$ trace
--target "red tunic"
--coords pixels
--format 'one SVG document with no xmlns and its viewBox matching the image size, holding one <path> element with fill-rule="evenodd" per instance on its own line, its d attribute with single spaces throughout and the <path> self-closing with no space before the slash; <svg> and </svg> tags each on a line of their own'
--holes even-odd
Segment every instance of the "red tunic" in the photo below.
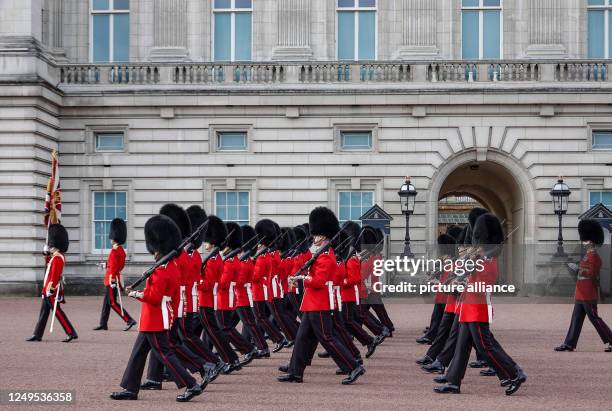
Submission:
<svg viewBox="0 0 612 411">
<path fill-rule="evenodd" d="M 279 281 L 282 289 L 283 295 L 289 292 L 288 278 L 291 273 L 293 266 L 293 260 L 290 256 L 281 260 L 281 264 L 279 272 Z"/>
<path fill-rule="evenodd" d="M 304 294 L 301 306 L 300 311 L 330 311 L 330 287 L 332 279 L 337 269 L 336 261 L 333 249 L 330 248 L 324 253 L 318 256 L 318 257 L 310 268 L 309 274 L 312 278 L 309 280 L 304 280 Z"/>
<path fill-rule="evenodd" d="M 293 266 L 291 270 L 291 275 L 295 275 L 304 264 L 308 261 L 309 261 L 312 256 L 312 254 L 309 250 L 305 250 L 307 251 L 303 252 L 295 257 L 294 256 L 293 262 Z M 297 293 L 299 290 L 295 288 L 292 287 L 292 291 Z M 307 272 L 302 273 L 303 275 L 307 275 L 309 271 L 305 271 Z"/>
<path fill-rule="evenodd" d="M 217 310 L 233 310 L 236 306 L 236 302 L 235 289 L 241 269 L 241 264 L 237 255 L 223 262 L 223 271 L 219 281 L 219 285 L 217 295 Z"/>
<path fill-rule="evenodd" d="M 343 302 L 358 302 L 359 300 L 360 292 L 359 287 L 361 283 L 361 263 L 358 257 L 353 255 L 346 263 L 346 274 L 341 291 L 341 298 Z"/>
<path fill-rule="evenodd" d="M 202 278 L 199 285 L 199 303 L 200 307 L 214 308 L 215 304 L 215 300 L 214 296 L 223 270 L 223 262 L 221 256 L 218 254 L 208 260 L 202 274 Z"/>
<path fill-rule="evenodd" d="M 142 302 L 142 306 L 139 324 L 139 331 L 144 332 L 158 332 L 170 329 L 174 318 L 173 304 L 171 300 L 178 297 L 178 283 L 177 279 L 180 278 L 180 273 L 177 265 L 174 259 L 165 265 L 157 268 L 154 272 L 147 280 L 142 297 L 137 299 Z"/>
<path fill-rule="evenodd" d="M 121 276 L 121 272 L 125 265 L 126 254 L 123 248 L 119 245 L 115 246 L 117 247 L 112 248 L 109 254 L 106 265 L 106 270 L 104 278 L 104 286 L 110 286 L 110 277 L 113 277 L 113 281 L 118 282 L 116 283 L 121 284 L 120 278 Z"/>
<path fill-rule="evenodd" d="M 200 279 L 200 273 L 202 262 L 201 256 L 198 250 L 194 250 L 191 254 L 186 254 L 186 264 L 187 272 L 182 275 L 182 283 L 181 285 L 185 287 L 184 313 L 197 313 L 198 307 L 198 286 Z"/>
<path fill-rule="evenodd" d="M 238 278 L 236 283 L 236 287 L 237 307 L 245 307 L 250 306 L 247 287 L 244 286 L 247 284 L 251 284 L 253 272 L 254 265 L 252 260 L 249 258 L 246 260 L 240 262 L 240 268 Z M 252 288 L 251 291 L 252 294 Z"/>
<path fill-rule="evenodd" d="M 585 302 L 597 302 L 599 298 L 599 278 L 602 262 L 600 257 L 594 249 L 589 249 L 580 262 L 578 275 L 575 292 L 575 300 Z"/>
<path fill-rule="evenodd" d="M 269 292 L 268 283 L 268 276 L 270 269 L 270 264 L 269 253 L 261 255 L 255 260 L 252 280 L 253 294 L 253 298 L 255 302 L 264 301 L 271 301 L 271 292 Z"/>
<path fill-rule="evenodd" d="M 52 295 L 55 296 L 57 292 L 56 288 L 61 280 L 63 270 L 65 263 L 65 257 L 59 253 L 51 257 L 47 265 L 45 276 L 43 282 L 43 287 L 41 292 L 44 297 L 49 286 L 55 289 Z M 58 301 L 63 301 L 63 291 L 61 287 L 59 291 L 60 293 L 60 297 Z"/>
<path fill-rule="evenodd" d="M 483 260 L 483 270 L 479 272 L 475 272 L 469 276 L 466 288 L 462 295 L 461 307 L 459 313 L 459 322 L 479 322 L 488 323 L 492 322 L 493 316 L 493 311 L 490 297 L 490 293 L 482 292 L 468 292 L 467 288 L 470 284 L 483 283 L 486 285 L 494 285 L 497 279 L 497 258 L 488 258 Z"/>
<path fill-rule="evenodd" d="M 268 290 L 271 290 L 271 298 L 276 299 L 282 298 L 283 294 L 282 288 L 280 282 L 281 273 L 282 269 L 282 263 L 279 250 L 274 250 L 270 255 L 270 269 L 268 277 Z"/>
<path fill-rule="evenodd" d="M 346 277 L 346 267 L 343 261 L 336 261 L 336 270 L 334 275 L 332 279 L 333 283 L 334 309 L 337 310 L 341 309 L 342 299 L 341 292 L 341 288 L 343 284 Z"/>
<path fill-rule="evenodd" d="M 367 259 L 361 262 L 361 275 L 360 294 L 360 298 L 363 299 L 367 298 L 369 294 L 368 283 L 372 284 L 371 283 L 371 279 L 375 257 L 370 255 Z"/>
</svg>

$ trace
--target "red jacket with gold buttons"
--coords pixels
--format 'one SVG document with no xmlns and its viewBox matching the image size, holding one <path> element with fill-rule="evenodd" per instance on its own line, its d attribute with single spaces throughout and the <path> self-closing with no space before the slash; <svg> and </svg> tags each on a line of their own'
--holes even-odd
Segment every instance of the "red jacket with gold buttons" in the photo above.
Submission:
<svg viewBox="0 0 612 411">
<path fill-rule="evenodd" d="M 268 278 L 268 291 L 271 295 L 270 297 L 274 299 L 280 299 L 283 293 L 282 291 L 281 282 L 282 262 L 279 251 L 275 250 L 269 254 L 270 262 Z"/>
<path fill-rule="evenodd" d="M 359 298 L 361 279 L 361 262 L 357 256 L 353 255 L 348 260 L 345 265 L 346 267 L 346 273 L 341 290 L 341 294 L 342 302 L 357 302 Z"/>
<path fill-rule="evenodd" d="M 246 307 L 250 306 L 250 302 L 248 296 L 248 291 L 244 284 L 251 283 L 252 279 L 254 265 L 252 259 L 249 258 L 244 261 L 240 261 L 239 273 L 238 278 L 236 284 L 236 291 L 237 307 Z M 252 294 L 252 287 L 251 292 Z"/>
<path fill-rule="evenodd" d="M 253 296 L 254 301 L 271 301 L 271 291 L 268 287 L 268 277 L 270 270 L 270 262 L 269 253 L 258 256 L 254 263 L 252 282 Z"/>
<path fill-rule="evenodd" d="M 311 267 L 309 271 L 310 280 L 304 280 L 304 294 L 301 306 L 299 311 L 330 311 L 330 298 L 328 282 L 332 281 L 333 277 L 336 273 L 337 268 L 335 255 L 333 249 L 329 248 L 326 252 L 319 255 Z"/>
<path fill-rule="evenodd" d="M 202 274 L 202 276 L 199 287 L 199 303 L 200 307 L 214 308 L 215 302 L 214 294 L 215 290 L 218 286 L 223 270 L 223 262 L 221 256 L 218 254 L 208 260 Z"/>
<path fill-rule="evenodd" d="M 602 262 L 601 258 L 594 249 L 589 249 L 581 260 L 580 262 L 578 275 L 575 292 L 575 300 L 585 302 L 597 302 L 599 298 L 599 279 Z"/>
<path fill-rule="evenodd" d="M 468 282 L 466 285 L 466 289 L 462 294 L 461 305 L 459 313 L 459 322 L 479 322 L 488 323 L 492 322 L 493 316 L 493 311 L 490 293 L 482 292 L 468 292 L 467 287 L 480 283 L 484 283 L 484 285 L 494 285 L 497 280 L 497 258 L 486 258 L 482 260 L 482 264 L 483 268 L 481 272 L 476 271 L 468 277 Z"/>
<path fill-rule="evenodd" d="M 47 265 L 45 276 L 43 282 L 43 287 L 41 292 L 43 296 L 46 296 L 46 292 L 49 286 L 54 289 L 52 296 L 55 297 L 57 292 L 57 288 L 58 284 L 61 280 L 63 270 L 65 263 L 65 258 L 63 254 L 59 253 L 51 256 Z M 64 302 L 63 295 L 63 287 L 61 287 L 59 291 L 59 301 Z"/>
<path fill-rule="evenodd" d="M 139 326 L 139 332 L 159 332 L 170 329 L 175 317 L 172 300 L 178 297 L 178 288 L 180 273 L 175 258 L 164 266 L 160 266 L 154 272 L 146 281 L 146 285 L 143 291 L 143 296 L 137 299 L 142 302 L 142 305 Z"/>
<path fill-rule="evenodd" d="M 241 264 L 238 256 L 233 256 L 232 258 L 228 259 L 223 262 L 223 271 L 219 281 L 219 285 L 217 295 L 217 310 L 233 310 L 236 306 L 236 301 L 235 290 L 239 275 L 240 275 Z"/>
<path fill-rule="evenodd" d="M 126 254 L 123 248 L 119 245 L 112 248 L 107 259 L 105 276 L 104 277 L 104 286 L 110 286 L 110 277 L 112 277 L 114 282 L 121 284 L 120 277 L 121 279 L 121 272 L 125 266 Z"/>
<path fill-rule="evenodd" d="M 181 286 L 184 287 L 184 313 L 197 313 L 199 304 L 198 303 L 198 287 L 200 279 L 200 273 L 202 262 L 201 255 L 197 249 L 190 254 L 186 253 L 185 261 L 186 272 L 182 273 L 181 279 Z"/>
</svg>

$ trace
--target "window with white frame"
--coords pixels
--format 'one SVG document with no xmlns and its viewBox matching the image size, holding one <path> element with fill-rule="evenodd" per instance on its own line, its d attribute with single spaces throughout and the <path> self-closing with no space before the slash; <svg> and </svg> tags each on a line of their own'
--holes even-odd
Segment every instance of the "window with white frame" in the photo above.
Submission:
<svg viewBox="0 0 612 411">
<path fill-rule="evenodd" d="M 340 149 L 343 151 L 368 151 L 372 150 L 372 131 L 340 131 Z"/>
<path fill-rule="evenodd" d="M 462 0 L 461 23 L 462 37 L 462 58 L 467 59 L 500 59 L 502 54 L 502 48 L 503 40 L 502 35 L 503 31 L 502 24 L 502 0 Z"/>
<path fill-rule="evenodd" d="M 247 191 L 217 191 L 215 194 L 215 214 L 224 221 L 232 221 L 242 225 L 249 224 L 250 207 L 249 209 L 250 193 Z"/>
<path fill-rule="evenodd" d="M 111 250 L 111 245 L 109 235 L 111 221 L 115 218 L 121 218 L 127 221 L 127 193 L 124 191 L 93 191 L 93 219 L 92 221 L 93 227 L 92 231 L 93 235 L 93 251 Z"/>
<path fill-rule="evenodd" d="M 218 131 L 217 136 L 216 151 L 247 151 L 247 131 Z"/>
<path fill-rule="evenodd" d="M 376 58 L 377 21 L 376 23 L 377 4 L 377 0 L 337 0 L 337 27 L 336 31 L 337 35 L 337 56 L 339 60 L 373 60 Z"/>
<path fill-rule="evenodd" d="M 599 203 L 601 203 L 608 208 L 612 209 L 612 191 L 589 191 L 589 208 Z"/>
<path fill-rule="evenodd" d="M 610 58 L 611 54 L 610 49 L 612 45 L 610 41 L 610 32 L 609 28 L 612 9 L 612 0 L 588 0 L 587 7 L 587 58 Z"/>
<path fill-rule="evenodd" d="M 246 61 L 251 60 L 252 38 L 252 0 L 213 0 L 213 59 L 216 61 Z"/>
<path fill-rule="evenodd" d="M 338 211 L 339 221 L 342 223 L 349 220 L 355 221 L 359 223 L 358 218 L 374 205 L 374 191 L 338 191 Z"/>
<path fill-rule="evenodd" d="M 592 149 L 597 150 L 612 150 L 612 130 L 594 130 L 592 133 Z"/>
<path fill-rule="evenodd" d="M 124 134 L 121 132 L 99 132 L 95 134 L 95 152 L 124 152 Z"/>
<path fill-rule="evenodd" d="M 130 31 L 129 12 L 129 0 L 90 0 L 91 7 L 90 12 L 91 17 L 90 22 L 90 60 L 93 62 L 125 62 L 129 61 L 129 35 Z"/>
</svg>

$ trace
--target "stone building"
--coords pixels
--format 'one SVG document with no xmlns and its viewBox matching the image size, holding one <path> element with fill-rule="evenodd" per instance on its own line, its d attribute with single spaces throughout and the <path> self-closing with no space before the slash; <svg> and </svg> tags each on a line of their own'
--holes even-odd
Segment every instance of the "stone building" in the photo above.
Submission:
<svg viewBox="0 0 612 411">
<path fill-rule="evenodd" d="M 34 290 L 44 271 L 40 254 L 45 236 L 42 213 L 52 149 L 59 150 L 64 222 L 71 238 L 66 277 L 74 284 L 99 282 L 101 274 L 96 265 L 105 254 L 107 222 L 117 215 L 128 220 L 128 274 L 135 275 L 151 262 L 143 243 L 143 223 L 165 203 L 200 204 L 210 213 L 244 223 L 270 216 L 282 225 L 301 224 L 313 206 L 326 205 L 337 211 L 341 219 L 355 218 L 376 202 L 393 216 L 390 251 L 401 252 L 405 228 L 396 191 L 409 174 L 418 191 L 410 232 L 415 253 L 434 242 L 438 231 L 438 200 L 448 196 L 470 196 L 502 217 L 506 233 L 515 230 L 510 242 L 512 256 L 503 275 L 525 292 L 538 291 L 551 274 L 549 261 L 557 239 L 557 217 L 553 214 L 549 191 L 561 174 L 572 190 L 563 234 L 569 242 L 577 240 L 577 217 L 596 202 L 612 203 L 612 78 L 609 74 L 611 0 L 4 0 L 0 2 L 0 252 L 0 291 Z"/>
</svg>

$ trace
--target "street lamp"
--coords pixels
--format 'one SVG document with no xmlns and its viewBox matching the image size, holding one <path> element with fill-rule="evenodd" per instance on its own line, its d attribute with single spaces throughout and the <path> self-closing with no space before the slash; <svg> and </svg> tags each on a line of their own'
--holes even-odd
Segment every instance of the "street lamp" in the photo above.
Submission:
<svg viewBox="0 0 612 411">
<path fill-rule="evenodd" d="M 417 194 L 417 190 L 411 182 L 408 176 L 405 181 L 400 188 L 398 192 L 400 199 L 401 209 L 402 213 L 406 215 L 406 228 L 405 235 L 404 250 L 403 255 L 410 258 L 414 257 L 414 255 L 410 249 L 409 222 L 410 215 L 413 214 L 415 206 L 415 199 Z"/>
<path fill-rule="evenodd" d="M 554 213 L 558 215 L 558 230 L 557 251 L 552 256 L 556 258 L 566 258 L 567 256 L 563 247 L 562 224 L 562 216 L 568 211 L 568 200 L 571 192 L 567 184 L 565 184 L 561 176 L 550 192 L 552 198 Z"/>
</svg>

